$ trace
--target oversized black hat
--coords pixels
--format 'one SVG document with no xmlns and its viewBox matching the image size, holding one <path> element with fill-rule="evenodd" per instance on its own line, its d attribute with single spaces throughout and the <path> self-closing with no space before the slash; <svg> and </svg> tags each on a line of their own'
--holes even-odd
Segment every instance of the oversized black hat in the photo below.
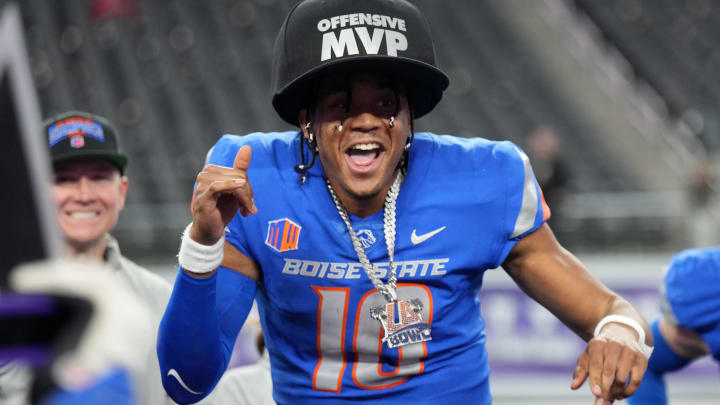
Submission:
<svg viewBox="0 0 720 405">
<path fill-rule="evenodd" d="M 303 0 L 291 10 L 281 28 L 275 43 L 274 51 L 272 88 L 274 95 L 272 103 L 281 118 L 293 125 L 298 125 L 298 112 L 312 103 L 313 83 L 320 77 L 335 73 L 376 73 L 398 77 L 406 82 L 413 116 L 417 118 L 431 111 L 440 100 L 450 80 L 436 65 L 434 46 L 428 22 L 416 7 L 405 0 Z"/>
<path fill-rule="evenodd" d="M 104 118 L 97 115 L 81 111 L 68 111 L 53 117 L 45 121 L 43 127 L 43 133 L 48 143 L 53 164 L 60 163 L 69 160 L 81 158 L 95 158 L 109 161 L 115 165 L 123 172 L 127 164 L 127 156 L 121 152 L 114 127 Z"/>
</svg>

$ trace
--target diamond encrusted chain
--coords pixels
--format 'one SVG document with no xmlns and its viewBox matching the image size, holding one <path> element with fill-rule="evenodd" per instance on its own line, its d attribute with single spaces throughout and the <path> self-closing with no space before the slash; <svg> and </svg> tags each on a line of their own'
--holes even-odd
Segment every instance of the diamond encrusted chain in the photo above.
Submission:
<svg viewBox="0 0 720 405">
<path fill-rule="evenodd" d="M 389 260 L 389 270 L 388 283 L 384 284 L 377 276 L 373 270 L 372 265 L 366 255 L 361 243 L 352 227 L 348 213 L 339 201 L 329 181 L 326 181 L 329 192 L 340 216 L 344 221 L 349 233 L 353 247 L 367 275 L 373 284 L 383 295 L 388 302 L 397 301 L 396 284 L 397 280 L 396 275 L 396 267 L 394 261 L 394 252 L 396 232 L 396 203 L 399 192 L 404 176 L 400 169 L 385 199 L 383 225 Z"/>
</svg>

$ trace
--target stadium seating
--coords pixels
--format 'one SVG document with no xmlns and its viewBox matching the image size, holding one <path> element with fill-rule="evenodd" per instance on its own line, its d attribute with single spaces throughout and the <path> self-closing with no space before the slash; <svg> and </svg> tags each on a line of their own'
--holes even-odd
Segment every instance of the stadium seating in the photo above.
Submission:
<svg viewBox="0 0 720 405">
<path fill-rule="evenodd" d="M 71 108 L 90 110 L 113 120 L 122 132 L 122 144 L 131 158 L 129 169 L 131 185 L 127 206 L 115 233 L 129 255 L 169 255 L 177 249 L 180 232 L 190 219 L 188 208 L 192 185 L 209 148 L 221 134 L 291 128 L 280 120 L 270 106 L 270 65 L 274 36 L 293 0 L 217 0 L 201 2 L 190 0 L 55 1 L 29 0 L 21 2 L 34 76 L 43 111 L 46 116 Z M 624 193 L 643 189 L 640 181 L 625 174 L 625 162 L 597 145 L 595 131 L 555 89 L 564 83 L 549 78 L 495 1 L 451 2 L 436 0 L 416 0 L 417 5 L 425 11 L 434 32 L 441 66 L 451 76 L 451 86 L 437 110 L 416 123 L 416 129 L 473 137 L 510 140 L 527 149 L 527 135 L 541 124 L 551 127 L 561 136 L 561 156 L 572 174 L 568 188 L 572 193 Z M 665 7 L 650 7 L 654 0 L 603 2 L 579 0 L 567 3 L 596 22 L 609 41 L 623 51 L 638 73 L 654 85 L 667 100 L 674 113 L 681 116 L 689 107 L 702 111 L 718 104 L 717 74 L 720 58 L 711 39 L 720 37 L 719 24 L 693 24 L 698 19 L 718 21 L 719 6 L 709 13 L 682 9 L 684 2 L 664 1 Z M 642 243 L 662 245 L 667 238 L 662 225 L 640 219 L 640 225 L 633 224 Z M 610 229 L 596 239 L 575 238 L 576 246 L 622 245 L 621 231 Z M 580 236 L 593 221 L 567 225 L 571 235 Z M 622 4 L 633 4 L 641 11 L 621 9 Z M 694 63 L 701 58 L 708 63 Z"/>
</svg>

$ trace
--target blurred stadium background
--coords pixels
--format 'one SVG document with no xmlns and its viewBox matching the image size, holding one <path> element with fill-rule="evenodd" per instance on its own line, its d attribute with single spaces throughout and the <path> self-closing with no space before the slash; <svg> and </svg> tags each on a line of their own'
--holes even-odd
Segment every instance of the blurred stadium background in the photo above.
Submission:
<svg viewBox="0 0 720 405">
<path fill-rule="evenodd" d="M 651 319 L 658 313 L 657 285 L 673 251 L 720 243 L 720 214 L 716 180 L 720 143 L 720 2 L 708 0 L 413 0 L 425 13 L 433 28 L 441 66 L 452 81 L 438 109 L 416 123 L 416 129 L 462 136 L 512 140 L 528 152 L 554 213 L 550 223 L 563 244 L 581 257 L 599 277 L 632 300 Z M 274 36 L 293 0 L 19 0 L 34 78 L 44 117 L 69 109 L 82 109 L 106 116 L 120 128 L 122 145 L 131 158 L 128 172 L 131 184 L 126 208 L 115 232 L 126 255 L 171 278 L 180 233 L 190 220 L 188 208 L 192 185 L 210 146 L 223 134 L 288 129 L 270 107 L 270 65 Z M 483 311 L 488 318 L 489 346 L 494 370 L 493 385 L 497 403 L 589 403 L 587 390 L 573 395 L 568 388 L 580 341 L 568 333 L 541 308 L 528 302 L 499 270 L 488 276 Z M 706 361 L 671 379 L 672 403 L 720 403 L 717 367 Z"/>
</svg>

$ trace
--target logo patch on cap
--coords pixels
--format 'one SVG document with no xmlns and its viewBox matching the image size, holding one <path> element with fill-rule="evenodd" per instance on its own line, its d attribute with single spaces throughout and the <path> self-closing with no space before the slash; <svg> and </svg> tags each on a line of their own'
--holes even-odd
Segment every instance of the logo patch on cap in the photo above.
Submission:
<svg viewBox="0 0 720 405">
<path fill-rule="evenodd" d="M 101 124 L 93 120 L 85 118 L 73 117 L 57 122 L 48 128 L 48 137 L 50 147 L 67 138 L 70 138 L 70 143 L 73 148 L 80 148 L 85 145 L 85 141 L 84 137 L 87 136 L 104 143 L 104 135 L 103 128 Z"/>
<path fill-rule="evenodd" d="M 85 139 L 83 135 L 74 135 L 70 136 L 70 143 L 71 147 L 76 148 L 80 148 L 84 146 L 85 144 Z"/>
</svg>

